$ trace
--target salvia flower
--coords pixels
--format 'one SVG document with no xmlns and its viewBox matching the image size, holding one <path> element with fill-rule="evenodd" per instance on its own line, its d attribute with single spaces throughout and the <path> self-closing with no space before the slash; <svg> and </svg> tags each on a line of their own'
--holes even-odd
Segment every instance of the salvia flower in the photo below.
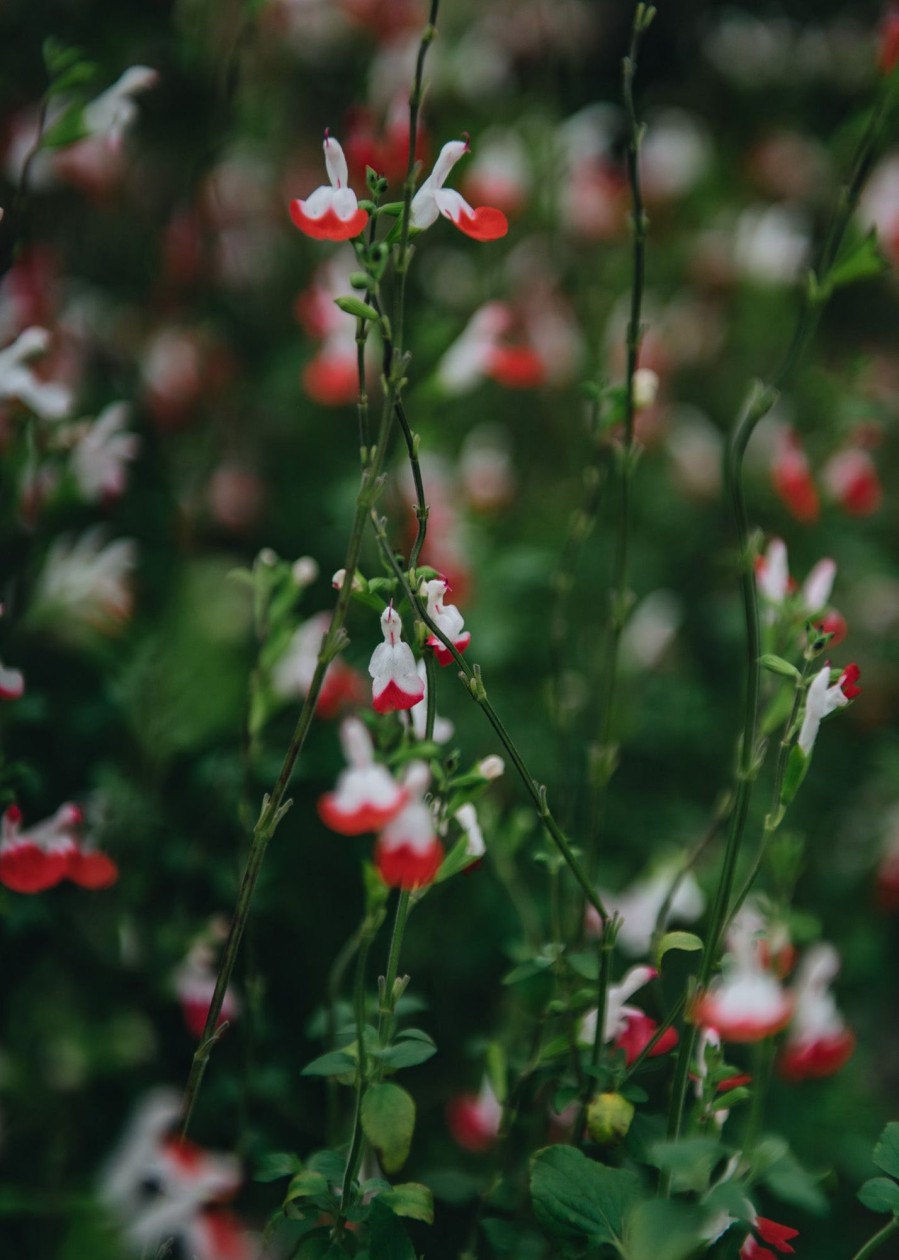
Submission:
<svg viewBox="0 0 899 1260">
<path fill-rule="evenodd" d="M 108 856 L 82 843 L 78 833 L 84 816 L 75 804 L 65 803 L 51 817 L 22 831 L 22 812 L 16 804 L 6 808 L 0 824 L 0 883 L 13 891 L 25 894 L 39 893 L 55 886 L 66 878 L 84 888 L 97 890 L 111 886 L 118 878 L 118 867 Z"/>
<path fill-rule="evenodd" d="M 799 1234 L 797 1230 L 762 1217 L 756 1216 L 752 1226 L 753 1232 L 747 1237 L 740 1250 L 740 1260 L 776 1260 L 774 1251 L 781 1253 L 792 1253 L 796 1250 L 788 1243 Z M 766 1242 L 771 1246 L 762 1246 Z"/>
<path fill-rule="evenodd" d="M 27 363 L 31 360 L 46 353 L 50 344 L 50 334 L 46 329 L 34 326 L 24 330 L 14 342 L 0 351 L 0 399 L 14 399 L 41 418 L 52 421 L 64 418 L 70 411 L 72 400 L 70 391 L 60 384 L 41 380 Z"/>
<path fill-rule="evenodd" d="M 21 671 L 10 667 L 4 667 L 0 661 L 0 700 L 12 700 L 19 699 L 24 693 L 25 688 L 24 677 Z"/>
<path fill-rule="evenodd" d="M 856 683 L 861 673 L 857 664 L 849 664 L 843 671 L 836 683 L 830 683 L 831 671 L 829 665 L 825 665 L 814 677 L 808 688 L 803 719 L 796 743 L 806 757 L 810 757 L 822 720 L 838 708 L 843 707 L 862 692 Z"/>
<path fill-rule="evenodd" d="M 424 590 L 427 600 L 427 611 L 430 618 L 453 644 L 459 653 L 464 652 L 469 645 L 471 638 L 470 632 L 464 630 L 464 619 L 456 606 L 443 602 L 449 585 L 442 579 L 436 578 L 424 584 Z M 426 640 L 427 645 L 433 649 L 435 657 L 441 665 L 449 665 L 454 659 L 452 653 L 433 632 Z"/>
<path fill-rule="evenodd" d="M 807 457 L 802 449 L 798 435 L 792 430 L 788 430 L 779 441 L 771 469 L 772 483 L 780 499 L 797 520 L 804 523 L 812 523 L 818 519 L 820 512 L 820 500 L 811 472 Z"/>
<path fill-rule="evenodd" d="M 615 1039 L 622 1034 L 626 1033 L 630 1016 L 643 1014 L 639 1009 L 627 1005 L 627 1000 L 637 991 L 658 975 L 657 969 L 644 965 L 631 968 L 618 984 L 609 986 L 607 996 L 602 1038 L 604 1043 Z M 587 1012 L 582 1021 L 578 1033 L 578 1040 L 581 1044 L 592 1045 L 595 1037 L 597 1018 L 596 1009 Z"/>
<path fill-rule="evenodd" d="M 713 983 L 694 1005 L 692 1015 L 693 1021 L 703 1027 L 715 1029 L 723 1041 L 750 1042 L 763 1040 L 784 1028 L 792 1015 L 793 1002 L 774 975 L 764 968 L 755 930 L 755 916 L 746 916 L 733 921 L 729 936 L 729 953 L 725 956 L 723 976 Z"/>
<path fill-rule="evenodd" d="M 306 200 L 294 199 L 289 206 L 292 222 L 305 234 L 317 240 L 343 241 L 356 237 L 363 231 L 368 221 L 368 212 L 359 207 L 356 195 L 348 186 L 348 168 L 344 153 L 340 145 L 326 130 L 323 145 L 326 168 L 331 186 L 321 186 L 314 190 Z"/>
<path fill-rule="evenodd" d="M 88 136 L 104 136 L 111 148 L 118 148 L 121 144 L 125 133 L 137 120 L 138 110 L 134 97 L 156 86 L 159 80 L 159 73 L 154 69 L 140 65 L 127 68 L 118 80 L 85 107 L 81 118 Z"/>
<path fill-rule="evenodd" d="M 778 1064 L 781 1075 L 791 1081 L 830 1076 L 843 1067 L 855 1049 L 855 1036 L 846 1026 L 829 988 L 839 969 L 840 961 L 836 950 L 828 943 L 819 943 L 806 953 L 800 964 L 793 987 L 794 1011 Z"/>
<path fill-rule="evenodd" d="M 91 422 L 84 427 L 71 453 L 71 467 L 81 495 L 89 502 L 108 501 L 119 498 L 125 491 L 127 480 L 127 465 L 137 457 L 141 439 L 135 434 L 127 431 L 131 408 L 127 403 L 119 401 L 109 405 Z"/>
<path fill-rule="evenodd" d="M 367 729 L 358 718 L 348 717 L 341 722 L 340 739 L 348 767 L 340 773 L 335 790 L 319 798 L 318 812 L 325 825 L 342 835 L 356 835 L 378 830 L 395 817 L 409 800 L 409 790 L 399 785 L 386 767 L 375 761 L 373 745 Z"/>
<path fill-rule="evenodd" d="M 383 713 L 411 708 L 424 698 L 425 687 L 417 672 L 415 661 L 410 646 L 402 640 L 402 621 L 391 603 L 384 611 L 380 619 L 384 641 L 375 648 L 369 664 L 369 672 L 373 681 L 373 706 L 377 712 Z"/>
<path fill-rule="evenodd" d="M 479 822 L 475 805 L 469 802 L 459 807 L 454 816 L 466 838 L 466 856 L 478 861 L 486 854 L 486 844 Z"/>
<path fill-rule="evenodd" d="M 490 241 L 505 236 L 508 230 L 508 221 L 501 210 L 488 206 L 473 208 L 458 192 L 443 187 L 454 165 L 469 151 L 468 140 L 450 141 L 442 147 L 431 173 L 418 190 L 411 202 L 410 223 L 413 228 L 423 230 L 431 226 L 440 214 L 449 219 L 460 231 L 478 241 Z"/>
<path fill-rule="evenodd" d="M 492 1147 L 498 1139 L 502 1116 L 502 1107 L 486 1075 L 479 1092 L 463 1094 L 451 1099 L 446 1108 L 447 1125 L 454 1140 L 463 1149 L 476 1153 L 483 1153 Z"/>
<path fill-rule="evenodd" d="M 638 880 L 619 893 L 603 893 L 603 899 L 609 910 L 617 913 L 622 920 L 617 940 L 622 952 L 632 957 L 645 956 L 649 950 L 659 914 L 677 876 L 676 869 L 669 864 Z M 665 921 L 661 926 L 664 931 L 669 921 L 695 922 L 705 910 L 705 898 L 692 872 L 687 872 L 677 883 L 669 904 Z M 586 924 L 587 933 L 596 936 L 602 931 L 602 924 L 593 908 L 588 906 Z"/>
<path fill-rule="evenodd" d="M 883 500 L 883 490 L 875 463 L 868 451 L 859 447 L 851 447 L 840 451 L 830 458 L 822 470 L 822 479 L 830 496 L 851 516 L 867 516 L 877 512 Z"/>
<path fill-rule="evenodd" d="M 285 651 L 272 669 L 271 682 L 275 694 L 284 699 L 296 697 L 305 698 L 313 679 L 323 638 L 330 626 L 331 614 L 326 611 L 314 615 L 297 627 Z M 364 679 L 338 655 L 327 667 L 315 710 L 316 715 L 325 719 L 332 718 L 347 708 L 363 701 L 365 696 Z"/>
<path fill-rule="evenodd" d="M 430 773 L 425 762 L 415 761 L 409 763 L 402 783 L 412 797 L 402 810 L 380 831 L 373 856 L 380 876 L 388 886 L 411 890 L 423 887 L 432 882 L 444 858 L 444 848 L 436 834 L 432 813 L 422 798 L 430 780 Z"/>
<path fill-rule="evenodd" d="M 187 1030 L 198 1039 L 203 1034 L 217 980 L 213 948 L 207 940 L 199 940 L 192 945 L 184 959 L 174 972 L 173 981 L 176 995 L 181 1007 Z M 240 1003 L 233 987 L 228 984 L 216 1023 L 216 1029 L 234 1019 L 239 1013 Z"/>
</svg>

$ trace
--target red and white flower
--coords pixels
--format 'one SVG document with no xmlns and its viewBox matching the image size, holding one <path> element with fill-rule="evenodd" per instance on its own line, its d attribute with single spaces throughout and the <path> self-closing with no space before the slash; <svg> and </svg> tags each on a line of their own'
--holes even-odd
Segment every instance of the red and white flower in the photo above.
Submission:
<svg viewBox="0 0 899 1260">
<path fill-rule="evenodd" d="M 415 660 L 410 646 L 402 640 L 402 621 L 391 603 L 384 611 L 380 619 L 385 641 L 375 648 L 369 664 L 369 672 L 372 678 L 373 706 L 377 712 L 383 713 L 411 708 L 424 698 L 425 687 L 417 672 Z"/>
<path fill-rule="evenodd" d="M 188 1031 L 196 1038 L 200 1038 L 204 1031 L 217 980 L 213 948 L 208 940 L 199 940 L 191 947 L 183 961 L 175 971 L 173 978 L 176 995 L 180 1004 Z M 240 1012 L 240 1002 L 233 988 L 230 984 L 226 989 L 220 1012 L 216 1022 L 216 1029 L 234 1019 Z"/>
<path fill-rule="evenodd" d="M 615 1040 L 620 1036 L 626 1035 L 631 1017 L 645 1015 L 639 1009 L 627 1005 L 627 999 L 658 975 L 657 969 L 644 965 L 631 968 L 618 984 L 609 986 L 607 993 L 602 1039 L 604 1043 Z M 593 1009 L 584 1016 L 578 1031 L 578 1041 L 585 1045 L 592 1045 L 596 1034 L 597 1010 Z"/>
<path fill-rule="evenodd" d="M 772 483 L 778 496 L 794 517 L 802 523 L 816 522 L 820 514 L 820 500 L 811 472 L 807 457 L 802 449 L 798 435 L 792 430 L 787 430 L 779 440 L 771 469 Z"/>
<path fill-rule="evenodd" d="M 660 911 L 677 879 L 662 930 L 672 921 L 693 922 L 701 916 L 705 908 L 705 897 L 691 871 L 678 880 L 676 867 L 666 865 L 638 880 L 619 893 L 603 892 L 603 900 L 610 912 L 616 912 L 622 920 L 617 940 L 622 952 L 633 957 L 644 956 L 648 953 Z M 598 936 L 602 930 L 602 923 L 593 907 L 588 907 L 585 926 L 589 935 Z"/>
<path fill-rule="evenodd" d="M 800 964 L 793 988 L 794 1012 L 778 1062 L 780 1074 L 790 1081 L 824 1077 L 834 1074 L 849 1060 L 855 1048 L 855 1036 L 845 1024 L 829 988 L 839 970 L 840 962 L 836 949 L 826 943 L 819 943 L 806 953 Z"/>
<path fill-rule="evenodd" d="M 381 877 L 388 886 L 411 890 L 426 886 L 433 880 L 443 860 L 444 848 L 436 833 L 433 816 L 422 798 L 430 779 L 430 773 L 425 762 L 415 761 L 409 763 L 402 781 L 411 798 L 402 810 L 380 831 L 374 853 L 375 864 Z"/>
<path fill-rule="evenodd" d="M 343 241 L 356 237 L 363 231 L 368 221 L 368 212 L 359 207 L 356 195 L 348 185 L 348 171 L 346 159 L 341 146 L 326 130 L 323 145 L 326 168 L 331 186 L 321 186 L 314 190 L 306 200 L 298 199 L 291 201 L 289 209 L 292 221 L 304 234 L 319 240 Z"/>
<path fill-rule="evenodd" d="M 0 700 L 12 700 L 19 699 L 24 693 L 25 688 L 24 677 L 21 671 L 10 667 L 4 667 L 0 661 Z"/>
<path fill-rule="evenodd" d="M 294 633 L 285 651 L 272 669 L 271 682 L 275 694 L 285 699 L 305 698 L 313 679 L 323 638 L 330 626 L 331 614 L 322 611 L 301 624 Z M 365 697 L 364 679 L 339 656 L 328 665 L 315 710 L 317 716 L 330 719 L 347 708 L 363 702 Z"/>
<path fill-rule="evenodd" d="M 822 720 L 838 708 L 843 707 L 862 692 L 856 683 L 861 673 L 857 664 L 850 664 L 844 669 L 835 683 L 831 684 L 831 668 L 826 664 L 814 677 L 808 688 L 803 719 L 796 743 L 806 757 L 810 757 Z"/>
<path fill-rule="evenodd" d="M 462 1094 L 450 1100 L 446 1109 L 447 1124 L 454 1141 L 463 1149 L 476 1153 L 483 1153 L 492 1147 L 498 1139 L 502 1119 L 503 1109 L 486 1075 L 479 1092 Z"/>
<path fill-rule="evenodd" d="M 491 301 L 480 307 L 474 314 L 458 339 L 449 348 L 437 366 L 437 381 L 446 393 L 456 395 L 466 392 L 488 377 L 508 388 L 533 388 L 543 383 L 546 375 L 542 356 L 529 344 L 515 344 L 505 339 L 514 322 L 513 312 L 505 302 Z"/>
<path fill-rule="evenodd" d="M 450 141 L 442 147 L 431 173 L 418 190 L 412 200 L 410 212 L 410 224 L 414 229 L 423 230 L 431 226 L 441 214 L 449 219 L 462 232 L 478 241 L 490 241 L 505 236 L 508 230 L 508 222 L 501 210 L 487 206 L 473 208 L 457 191 L 443 188 L 454 165 L 470 150 L 468 140 Z"/>
<path fill-rule="evenodd" d="M 764 967 L 756 933 L 757 917 L 752 914 L 738 916 L 731 927 L 728 939 L 729 951 L 724 960 L 723 976 L 713 983 L 693 1006 L 692 1020 L 703 1027 L 715 1029 L 723 1041 L 754 1042 L 772 1036 L 787 1025 L 793 1010 L 793 1000 L 785 991 L 775 976 Z"/>
<path fill-rule="evenodd" d="M 463 653 L 469 645 L 471 638 L 470 632 L 464 630 L 464 618 L 455 605 L 443 603 L 449 585 L 442 579 L 436 578 L 424 584 L 423 591 L 427 599 L 427 613 L 431 619 L 454 645 L 457 652 Z M 441 665 L 447 666 L 455 659 L 450 651 L 437 635 L 432 633 L 426 640 L 426 644 L 433 649 L 435 657 Z"/>
<path fill-rule="evenodd" d="M 25 894 L 39 893 L 55 886 L 67 878 L 82 887 L 94 890 L 109 887 L 118 880 L 118 867 L 108 856 L 82 844 L 78 831 L 84 819 L 81 810 L 73 803 L 65 803 L 49 818 L 23 832 L 21 810 L 14 804 L 3 813 L 0 834 L 0 882 L 13 891 Z"/>
<path fill-rule="evenodd" d="M 318 812 L 325 825 L 342 835 L 356 835 L 378 830 L 395 817 L 409 800 L 409 790 L 399 785 L 386 767 L 375 761 L 373 745 L 367 729 L 358 718 L 348 717 L 343 720 L 340 727 L 341 743 L 348 766 L 340 774 L 334 791 L 319 798 Z"/>
<path fill-rule="evenodd" d="M 746 1237 L 740 1251 L 740 1260 L 776 1260 L 772 1246 L 778 1253 L 793 1253 L 795 1249 L 788 1242 L 797 1236 L 799 1231 L 762 1217 L 757 1216 L 752 1224 L 753 1233 Z M 769 1243 L 770 1247 L 764 1246 L 760 1243 Z"/>
<path fill-rule="evenodd" d="M 859 447 L 852 447 L 839 451 L 828 460 L 822 471 L 822 479 L 829 494 L 850 516 L 869 516 L 880 508 L 883 498 L 883 488 L 874 462 L 868 451 Z"/>
</svg>

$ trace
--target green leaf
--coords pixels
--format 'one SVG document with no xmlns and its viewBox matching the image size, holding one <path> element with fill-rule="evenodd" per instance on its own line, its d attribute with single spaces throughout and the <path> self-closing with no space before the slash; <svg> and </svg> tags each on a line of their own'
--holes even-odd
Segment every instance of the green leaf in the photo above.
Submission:
<svg viewBox="0 0 899 1260">
<path fill-rule="evenodd" d="M 312 1061 L 302 1069 L 301 1076 L 339 1076 L 356 1072 L 356 1058 L 345 1050 L 328 1052 Z"/>
<path fill-rule="evenodd" d="M 656 1200 L 641 1203 L 633 1210 L 627 1222 L 624 1254 L 627 1260 L 683 1260 L 694 1253 L 702 1242 L 703 1215 L 698 1207 L 678 1202 Z"/>
<path fill-rule="evenodd" d="M 82 139 L 88 134 L 83 121 L 83 109 L 79 106 L 68 109 L 41 137 L 40 146 L 42 150 L 64 147 L 73 144 Z"/>
<path fill-rule="evenodd" d="M 290 1176 L 302 1170 L 302 1163 L 297 1155 L 290 1153 L 276 1152 L 266 1154 L 260 1160 L 252 1179 L 258 1182 L 270 1182 L 285 1176 Z"/>
<path fill-rule="evenodd" d="M 700 937 L 693 933 L 682 931 L 672 931 L 664 934 L 660 940 L 656 954 L 656 962 L 659 966 L 663 957 L 670 950 L 675 950 L 691 952 L 703 949 L 703 943 Z"/>
<path fill-rule="evenodd" d="M 352 296 L 342 296 L 335 299 L 335 303 L 340 310 L 357 318 L 373 321 L 377 321 L 379 317 L 377 310 L 372 306 L 359 298 Z"/>
<path fill-rule="evenodd" d="M 713 1171 L 724 1155 L 724 1149 L 716 1139 L 708 1137 L 698 1137 L 674 1141 L 654 1142 L 649 1152 L 653 1166 L 672 1172 L 672 1189 L 677 1192 L 682 1191 L 703 1192 L 709 1188 Z"/>
<path fill-rule="evenodd" d="M 424 1030 L 414 1027 L 410 1027 L 399 1032 L 398 1036 L 398 1040 L 403 1039 L 413 1040 L 422 1042 L 430 1046 L 436 1051 L 437 1047 L 431 1036 Z"/>
<path fill-rule="evenodd" d="M 378 1058 L 383 1065 L 393 1070 L 415 1066 L 425 1062 L 436 1054 L 436 1047 L 433 1043 L 429 1044 L 419 1040 L 409 1040 L 398 1042 L 384 1050 L 375 1052 L 374 1057 Z"/>
<path fill-rule="evenodd" d="M 894 1177 L 899 1178 L 899 1122 L 890 1122 L 885 1127 L 874 1149 L 873 1156 L 874 1163 L 883 1171 Z"/>
<path fill-rule="evenodd" d="M 827 1208 L 827 1201 L 818 1184 L 821 1176 L 816 1176 L 803 1168 L 789 1150 L 765 1172 L 762 1179 L 769 1190 L 779 1199 L 804 1209 L 814 1214 L 823 1214 Z"/>
<path fill-rule="evenodd" d="M 590 981 L 597 981 L 599 972 L 599 962 L 596 952 L 577 952 L 567 955 L 567 961 L 572 970 L 583 979 Z"/>
<path fill-rule="evenodd" d="M 429 1187 L 419 1183 L 411 1182 L 395 1185 L 378 1196 L 378 1201 L 388 1206 L 395 1215 L 422 1221 L 432 1225 L 434 1217 L 433 1194 Z"/>
<path fill-rule="evenodd" d="M 284 1200 L 285 1204 L 300 1199 L 331 1195 L 329 1182 L 323 1173 L 310 1169 L 303 1169 L 293 1177 L 290 1183 Z"/>
<path fill-rule="evenodd" d="M 798 744 L 794 744 L 790 751 L 781 789 L 781 802 L 785 805 L 792 801 L 807 772 L 809 759 Z"/>
<path fill-rule="evenodd" d="M 534 1211 L 539 1223 L 551 1237 L 562 1240 L 589 1239 L 592 1243 L 616 1242 L 622 1234 L 624 1219 L 640 1199 L 640 1182 L 633 1173 L 595 1163 L 574 1147 L 554 1146 L 539 1151 L 531 1161 L 530 1186 Z"/>
<path fill-rule="evenodd" d="M 767 670 L 780 676 L 787 677 L 797 681 L 801 680 L 801 673 L 793 664 L 778 655 L 772 654 L 764 654 L 759 659 L 759 664 Z"/>
<path fill-rule="evenodd" d="M 505 985 L 515 984 L 542 973 L 552 966 L 553 960 L 545 956 L 540 956 L 519 964 L 504 976 L 502 982 Z"/>
<path fill-rule="evenodd" d="M 834 289 L 882 274 L 889 266 L 878 245 L 876 230 L 872 228 L 864 237 L 857 241 L 827 274 L 823 280 L 828 291 Z"/>
<path fill-rule="evenodd" d="M 744 1086 L 738 1086 L 733 1089 L 727 1091 L 716 1098 L 716 1108 L 723 1110 L 729 1110 L 752 1097 L 752 1091 Z"/>
<path fill-rule="evenodd" d="M 369 1260 L 415 1260 L 415 1251 L 408 1235 L 395 1214 L 378 1197 L 372 1202 L 369 1220 Z"/>
<path fill-rule="evenodd" d="M 403 1164 L 408 1156 L 415 1125 L 415 1103 L 407 1091 L 392 1083 L 373 1085 L 364 1094 L 361 1110 L 361 1120 L 363 1132 L 376 1151 L 380 1162 L 385 1171 L 389 1173 L 396 1172 Z M 422 1043 L 408 1043 L 415 1046 Z"/>
<path fill-rule="evenodd" d="M 889 1178 L 879 1177 L 870 1179 L 863 1184 L 858 1193 L 858 1198 L 863 1205 L 873 1211 L 880 1212 L 889 1212 L 899 1214 L 899 1184 Z"/>
</svg>

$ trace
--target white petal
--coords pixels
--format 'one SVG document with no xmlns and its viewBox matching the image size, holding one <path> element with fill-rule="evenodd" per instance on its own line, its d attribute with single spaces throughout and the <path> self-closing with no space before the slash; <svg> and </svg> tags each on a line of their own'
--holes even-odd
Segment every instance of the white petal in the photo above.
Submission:
<svg viewBox="0 0 899 1260">
<path fill-rule="evenodd" d="M 331 184 L 333 188 L 346 190 L 348 185 L 348 168 L 345 156 L 341 146 L 333 137 L 327 136 L 323 145 L 326 167 Z"/>
</svg>

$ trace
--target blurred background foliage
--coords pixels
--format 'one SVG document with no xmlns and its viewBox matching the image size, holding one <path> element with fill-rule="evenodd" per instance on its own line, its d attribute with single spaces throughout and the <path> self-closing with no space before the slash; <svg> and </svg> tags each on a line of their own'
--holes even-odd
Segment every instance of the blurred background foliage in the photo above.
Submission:
<svg viewBox="0 0 899 1260">
<path fill-rule="evenodd" d="M 367 108 L 377 127 L 408 74 L 404 48 L 425 19 L 422 3 L 6 1 L 0 12 L 0 105 L 5 137 L 2 311 L 5 345 L 29 321 L 52 330 L 51 376 L 68 381 L 79 417 L 126 398 L 141 445 L 122 495 L 90 506 L 58 484 L 28 508 L 29 426 L 9 403 L 3 418 L 2 657 L 25 672 L 26 696 L 2 711 L 6 792 L 33 822 L 69 799 L 89 803 L 91 824 L 122 872 L 116 887 L 96 894 L 68 886 L 29 898 L 1 889 L 0 1232 L 9 1255 L 45 1260 L 101 1254 L 84 1216 L 98 1173 L 134 1102 L 151 1084 L 184 1082 L 194 1045 L 176 1001 L 173 972 L 210 919 L 232 908 L 250 823 L 292 731 L 296 701 L 278 711 L 248 764 L 243 731 L 254 648 L 250 595 L 229 575 L 264 548 L 317 560 L 321 575 L 302 596 L 302 616 L 330 607 L 358 476 L 355 407 L 316 403 L 302 377 L 317 348 L 293 310 L 331 250 L 296 234 L 285 207 L 321 180 L 320 137 L 325 125 L 345 144 Z M 551 635 L 561 554 L 593 451 L 583 380 L 620 380 L 629 267 L 619 79 L 631 8 L 617 3 L 444 0 L 424 113 L 431 158 L 446 139 L 495 133 L 520 145 L 522 194 L 506 242 L 485 247 L 457 237 L 443 219 L 417 243 L 408 303 L 409 415 L 422 440 L 426 483 L 452 517 L 457 592 L 492 699 L 576 841 L 589 819 L 588 764 L 597 733 L 608 583 L 618 503 L 610 480 L 578 560 L 562 640 Z M 617 890 L 700 835 L 733 766 L 743 651 L 733 546 L 717 473 L 718 447 L 749 380 L 777 363 L 791 330 L 801 262 L 819 235 L 874 86 L 878 4 L 790 3 L 737 7 L 684 0 L 661 6 L 639 68 L 639 112 L 674 149 L 656 156 L 659 188 L 649 199 L 646 361 L 661 377 L 659 400 L 643 414 L 632 553 L 636 600 L 664 591 L 645 643 L 627 643 L 614 723 L 622 749 L 603 817 L 602 888 Z M 831 1216 L 802 1219 L 802 1255 L 847 1257 L 873 1219 L 853 1200 L 879 1129 L 897 1108 L 899 919 L 878 901 L 877 871 L 899 828 L 897 508 L 890 493 L 899 460 L 895 273 L 836 295 L 811 353 L 750 449 L 749 500 L 753 525 L 785 540 L 799 578 L 824 554 L 839 564 L 834 599 L 850 625 L 843 654 L 861 664 L 865 692 L 835 730 L 824 732 L 789 828 L 803 843 L 795 894 L 794 936 L 834 940 L 844 957 L 838 997 L 860 1045 L 837 1081 L 775 1086 L 769 1113 L 803 1159 L 828 1173 Z M 333 723 L 317 722 L 295 775 L 294 802 L 267 857 L 238 974 L 244 1011 L 215 1051 L 194 1127 L 199 1142 L 238 1151 L 251 1175 L 264 1153 L 322 1145 L 326 1089 L 298 1072 L 321 1047 L 309 1027 L 325 998 L 329 967 L 361 914 L 360 856 L 369 844 L 328 834 L 313 807 L 341 766 Z M 440 1054 L 410 1076 L 420 1115 L 409 1175 L 481 1167 L 451 1145 L 442 1114 L 448 1098 L 479 1083 L 485 1038 L 528 1022 L 502 976 L 521 955 L 521 928 L 492 854 L 480 870 L 442 886 L 412 920 L 403 961 Z M 41 44 L 50 35 L 95 63 L 98 92 L 134 63 L 158 70 L 114 171 L 39 171 L 17 206 L 16 137 L 47 86 Z M 137 545 L 133 616 L 117 635 L 73 634 L 65 616 L 37 617 L 39 575 L 53 540 L 96 523 Z M 558 314 L 561 345 L 545 336 L 543 384 L 515 391 L 488 379 L 457 395 L 439 384 L 440 359 L 486 300 L 510 303 L 518 337 L 538 344 L 541 311 Z M 815 475 L 863 431 L 886 493 L 876 511 L 855 515 L 824 494 L 815 521 L 798 521 L 770 475 L 786 428 L 795 429 Z M 509 776 L 494 787 L 481 825 L 544 917 L 547 887 L 537 828 Z M 581 225 L 564 200 L 574 177 L 566 149 L 579 126 L 592 136 L 606 214 Z M 496 750 L 489 730 L 447 670 L 438 695 L 466 761 Z M 504 490 L 479 501 L 464 460 L 479 443 L 502 454 Z M 420 1242 L 428 1255 L 454 1255 L 465 1242 L 462 1209 L 441 1206 L 442 1231 Z M 352 612 L 348 659 L 363 671 L 379 633 L 372 615 Z M 256 1224 L 276 1205 L 269 1188 L 248 1182 L 238 1206 Z M 400 465 L 385 501 L 398 543 L 409 517 Z M 754 227 L 745 214 L 777 206 L 786 219 Z M 750 835 L 758 836 L 766 793 L 762 783 Z"/>
</svg>

